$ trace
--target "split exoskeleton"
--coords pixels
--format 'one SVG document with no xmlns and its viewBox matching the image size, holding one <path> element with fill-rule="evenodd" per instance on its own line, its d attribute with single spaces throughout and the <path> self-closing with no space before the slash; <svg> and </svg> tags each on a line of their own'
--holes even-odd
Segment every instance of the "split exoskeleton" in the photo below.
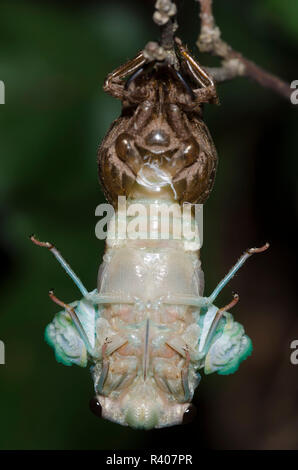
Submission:
<svg viewBox="0 0 298 470">
<path fill-rule="evenodd" d="M 214 302 L 219 293 L 252 254 L 264 251 L 268 246 L 247 250 L 208 298 L 203 296 L 204 278 L 199 257 L 200 243 L 190 242 L 186 239 L 141 239 L 117 237 L 107 239 L 105 254 L 99 272 L 97 288 L 90 293 L 52 244 L 40 242 L 32 235 L 33 242 L 50 250 L 73 280 L 83 295 L 82 300 L 67 304 L 61 301 L 50 291 L 50 298 L 64 308 L 47 327 L 46 338 L 55 351 L 57 360 L 67 365 L 75 364 L 85 367 L 90 361 L 96 397 L 91 401 L 91 409 L 99 416 L 121 424 L 144 429 L 157 428 L 189 422 L 193 416 L 195 407 L 190 403 L 200 379 L 199 369 L 204 369 L 205 373 L 228 374 L 234 372 L 251 351 L 251 340 L 245 335 L 243 327 L 227 311 L 238 302 L 237 294 L 225 308 L 216 308 Z M 118 196 L 126 196 L 128 204 L 139 203 L 146 207 L 153 205 L 159 210 L 163 204 L 204 203 L 212 189 L 217 163 L 216 151 L 208 130 L 202 118 L 202 103 L 218 101 L 213 81 L 181 44 L 177 42 L 179 67 L 162 62 L 147 62 L 142 52 L 135 58 L 108 76 L 103 89 L 123 101 L 123 113 L 113 124 L 98 152 L 99 175 L 108 201 L 116 208 Z"/>
<path fill-rule="evenodd" d="M 105 82 L 104 90 L 113 96 L 122 100 L 123 104 L 122 115 L 114 123 L 101 144 L 98 154 L 99 176 L 107 199 L 115 205 L 119 196 L 123 195 L 134 198 L 150 196 L 152 190 L 159 193 L 159 198 L 173 197 L 180 203 L 204 203 L 212 190 L 217 166 L 217 153 L 208 129 L 202 118 L 202 104 L 208 102 L 217 102 L 217 95 L 213 80 L 190 55 L 179 42 L 177 45 L 180 59 L 180 70 L 163 62 L 147 62 L 142 51 L 136 57 L 109 75 Z M 122 79 L 131 75 L 125 84 Z"/>
</svg>

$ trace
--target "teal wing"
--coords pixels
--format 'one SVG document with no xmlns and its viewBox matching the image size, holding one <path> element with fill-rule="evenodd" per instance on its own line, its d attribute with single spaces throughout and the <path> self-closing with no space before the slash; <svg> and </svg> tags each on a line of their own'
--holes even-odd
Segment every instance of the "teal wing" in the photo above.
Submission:
<svg viewBox="0 0 298 470">
<path fill-rule="evenodd" d="M 234 373 L 238 368 L 241 362 L 251 354 L 252 350 L 252 343 L 249 337 L 245 334 L 243 326 L 237 322 L 234 321 L 233 317 L 230 313 L 226 313 L 220 323 L 205 357 L 204 368 L 205 373 L 208 374 L 215 372 L 222 375 L 226 375 Z"/>
<path fill-rule="evenodd" d="M 64 310 L 58 313 L 50 324 L 46 327 L 45 334 L 45 341 L 54 349 L 56 360 L 61 363 L 68 366 L 75 364 L 82 367 L 86 367 L 88 360 L 88 352 L 84 341 L 80 335 L 71 318 L 67 311 Z M 97 312 L 93 304 L 85 298 L 80 301 L 72 303 L 71 306 L 75 308 L 78 317 L 91 346 L 93 349 L 95 342 L 95 325 Z"/>
</svg>

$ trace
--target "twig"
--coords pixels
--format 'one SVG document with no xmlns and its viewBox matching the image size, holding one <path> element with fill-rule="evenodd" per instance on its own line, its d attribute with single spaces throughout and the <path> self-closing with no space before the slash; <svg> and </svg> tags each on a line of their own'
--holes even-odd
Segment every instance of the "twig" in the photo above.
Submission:
<svg viewBox="0 0 298 470">
<path fill-rule="evenodd" d="M 160 43 L 154 42 L 149 42 L 144 49 L 144 54 L 148 61 L 158 60 L 161 61 L 165 60 L 169 63 L 174 64 L 178 61 L 174 50 L 174 35 L 178 27 L 176 19 L 177 9 L 175 1 L 171 0 L 157 0 L 155 4 L 155 11 L 153 17 L 153 21 L 161 28 L 161 38 Z"/>
<path fill-rule="evenodd" d="M 261 85 L 272 90 L 289 99 L 292 91 L 289 84 L 277 77 L 264 70 L 253 62 L 245 58 L 241 53 L 236 51 L 221 38 L 221 32 L 214 19 L 212 5 L 212 0 L 197 0 L 200 5 L 201 31 L 198 38 L 197 45 L 200 51 L 210 53 L 222 59 L 222 67 L 218 68 L 209 68 L 208 70 L 217 82 L 221 82 L 241 76 L 249 77 Z"/>
<path fill-rule="evenodd" d="M 155 10 L 153 17 L 154 22 L 161 27 L 161 47 L 167 50 L 173 49 L 174 45 L 174 34 L 177 28 L 176 18 L 177 12 L 177 7 L 175 1 L 171 0 L 157 0 L 155 4 Z"/>
<path fill-rule="evenodd" d="M 175 20 L 175 17 L 170 17 L 168 21 L 165 25 L 161 26 L 161 46 L 166 50 L 168 50 L 173 49 L 174 45 L 174 35 L 176 28 L 177 24 Z"/>
</svg>

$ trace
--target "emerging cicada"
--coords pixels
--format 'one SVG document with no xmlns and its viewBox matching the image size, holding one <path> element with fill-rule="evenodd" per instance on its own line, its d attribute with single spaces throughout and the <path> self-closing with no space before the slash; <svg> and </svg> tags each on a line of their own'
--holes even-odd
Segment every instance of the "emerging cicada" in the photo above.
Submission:
<svg viewBox="0 0 298 470">
<path fill-rule="evenodd" d="M 264 251 L 268 246 L 247 250 L 208 298 L 203 296 L 204 277 L 199 258 L 199 244 L 189 242 L 185 239 L 136 239 L 116 237 L 107 241 L 105 256 L 99 272 L 97 289 L 89 293 L 53 244 L 40 242 L 32 235 L 33 242 L 50 250 L 73 280 L 83 295 L 83 299 L 67 305 L 50 292 L 50 298 L 63 308 L 47 327 L 46 338 L 55 351 L 57 360 L 67 365 L 75 364 L 85 367 L 90 361 L 96 397 L 90 401 L 92 410 L 99 416 L 121 424 L 144 429 L 157 428 L 185 423 L 191 420 L 195 410 L 190 401 L 200 380 L 199 368 L 207 373 L 228 374 L 234 372 L 251 351 L 251 340 L 245 335 L 243 327 L 227 311 L 237 303 L 238 295 L 225 308 L 218 308 L 213 304 L 217 296 L 251 254 Z M 216 151 L 208 130 L 202 119 L 202 102 L 217 102 L 216 90 L 212 79 L 190 55 L 181 43 L 177 42 L 179 67 L 156 61 L 147 63 L 143 53 L 109 75 L 105 83 L 105 90 L 123 101 L 123 113 L 111 127 L 98 152 L 99 174 L 107 198 L 116 208 L 117 196 L 126 196 L 129 203 L 141 203 L 147 207 L 153 204 L 158 210 L 162 204 L 204 203 L 213 187 L 217 160 Z M 129 75 L 126 84 L 121 80 Z"/>
</svg>

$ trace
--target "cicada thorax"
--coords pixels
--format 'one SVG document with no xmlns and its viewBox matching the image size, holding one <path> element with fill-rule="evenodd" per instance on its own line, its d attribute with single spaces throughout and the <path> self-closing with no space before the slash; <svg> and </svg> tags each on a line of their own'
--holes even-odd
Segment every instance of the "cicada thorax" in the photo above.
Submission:
<svg viewBox="0 0 298 470">
<path fill-rule="evenodd" d="M 164 67 L 142 75 L 129 85 L 130 93 L 143 98 L 135 104 L 124 100 L 122 115 L 116 120 L 99 148 L 98 157 L 99 175 L 106 197 L 112 204 L 116 205 L 118 196 L 122 195 L 129 198 L 156 197 L 163 199 L 172 199 L 181 204 L 185 202 L 196 203 L 204 203 L 211 192 L 215 176 L 217 161 L 216 150 L 208 129 L 203 120 L 201 106 L 196 105 L 189 109 L 189 94 L 191 90 L 185 89 L 182 84 L 175 80 L 170 68 Z"/>
</svg>

